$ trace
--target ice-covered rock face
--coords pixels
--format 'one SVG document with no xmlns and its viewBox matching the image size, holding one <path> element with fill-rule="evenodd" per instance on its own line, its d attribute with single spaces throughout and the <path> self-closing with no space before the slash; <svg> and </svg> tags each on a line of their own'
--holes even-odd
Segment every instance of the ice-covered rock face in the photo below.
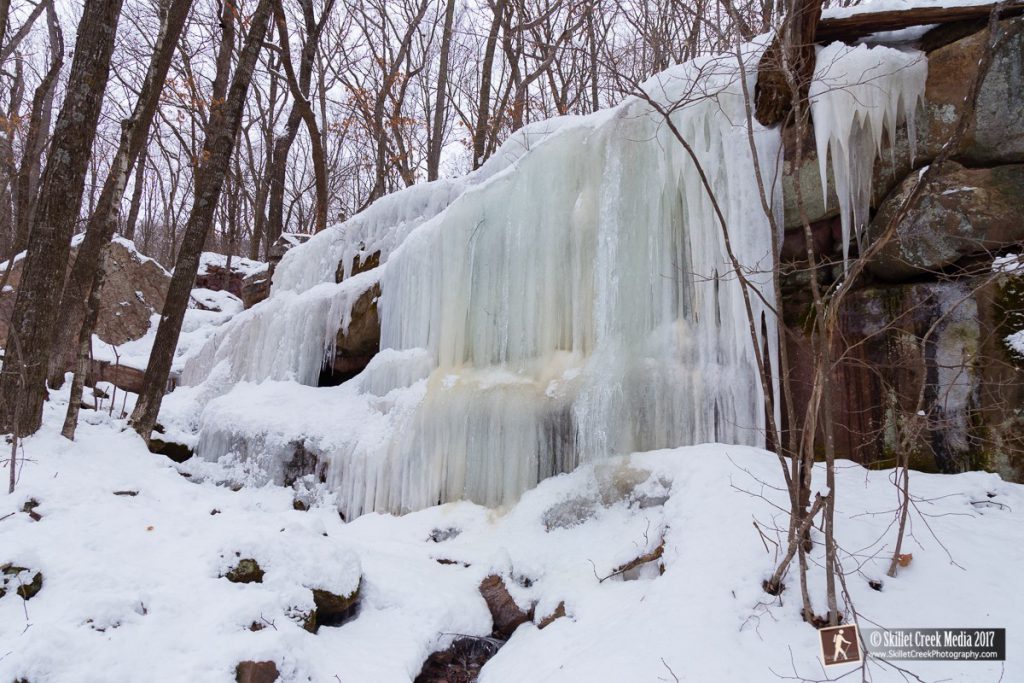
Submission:
<svg viewBox="0 0 1024 683">
<path fill-rule="evenodd" d="M 752 93 L 760 46 L 745 46 L 742 69 L 735 54 L 701 59 L 661 73 L 644 86 L 692 150 L 679 143 L 661 113 L 641 97 L 583 119 L 569 117 L 534 124 L 516 133 L 483 168 L 463 179 L 420 185 L 382 199 L 362 214 L 290 251 L 276 270 L 272 298 L 235 319 L 185 370 L 185 383 L 219 385 L 182 394 L 182 400 L 229 391 L 232 383 L 291 379 L 213 399 L 200 419 L 199 453 L 206 458 L 235 457 L 258 446 L 260 458 L 287 461 L 297 439 L 330 463 L 328 478 L 347 517 L 371 510 L 406 511 L 464 497 L 488 505 L 508 504 L 540 479 L 606 455 L 712 441 L 763 446 L 765 407 L 749 329 L 777 368 L 769 211 L 781 216 L 781 140 L 777 129 L 763 129 L 748 116 L 744 92 Z M 382 352 L 357 378 L 336 388 L 298 391 L 294 383 L 313 385 L 325 354 L 332 354 L 336 329 L 347 327 L 354 301 L 379 283 Z M 338 265 L 380 252 L 380 267 L 336 281 Z M 718 210 L 728 229 L 729 244 L 750 283 L 749 314 L 727 248 Z M 337 418 L 326 425 L 308 418 L 324 412 L 326 392 Z M 890 102 L 874 98 L 864 103 L 863 121 L 879 120 L 870 108 Z M 265 409 L 277 401 L 298 417 L 292 421 Z M 880 120 L 896 123 L 887 107 Z M 907 79 L 885 82 L 901 88 Z"/>
</svg>

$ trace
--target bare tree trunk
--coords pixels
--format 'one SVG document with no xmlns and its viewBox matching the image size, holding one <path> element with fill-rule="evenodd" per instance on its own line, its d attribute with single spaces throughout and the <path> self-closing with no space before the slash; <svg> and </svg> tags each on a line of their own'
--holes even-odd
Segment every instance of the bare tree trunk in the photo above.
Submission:
<svg viewBox="0 0 1024 683">
<path fill-rule="evenodd" d="M 16 189 L 15 142 L 17 127 L 8 123 L 18 119 L 24 95 L 24 61 L 19 53 L 16 59 L 12 80 L 9 88 L 10 98 L 8 109 L 4 118 L 7 124 L 3 126 L 5 134 L 0 139 L 0 257 L 7 258 L 18 253 L 15 236 L 15 215 L 12 195 Z"/>
<path fill-rule="evenodd" d="M 95 327 L 100 307 L 100 293 L 105 272 L 105 265 L 101 262 L 97 275 L 100 281 L 100 286 L 94 287 L 90 292 L 84 319 L 79 331 L 77 354 L 68 405 L 62 429 L 62 435 L 69 440 L 74 440 L 84 389 L 85 382 L 88 374 L 91 349 L 92 331 Z"/>
<path fill-rule="evenodd" d="M 268 250 L 284 231 L 284 194 L 286 178 L 288 153 L 302 122 L 297 110 L 294 106 L 288 116 L 284 135 L 277 138 L 272 151 L 269 167 L 268 213 L 266 227 L 266 242 Z"/>
<path fill-rule="evenodd" d="M 598 48 L 594 17 L 594 7 L 596 0 L 589 0 L 586 11 L 586 18 L 587 36 L 590 66 L 589 82 L 590 88 L 591 108 L 591 112 L 596 112 L 600 107 L 598 91 L 599 66 L 598 53 Z"/>
<path fill-rule="evenodd" d="M 19 441 L 16 431 L 11 437 L 11 447 L 9 459 L 9 484 L 8 493 L 13 494 L 16 488 L 17 474 L 17 453 Z M 17 421 L 19 414 L 18 405 L 14 410 L 14 420 Z"/>
<path fill-rule="evenodd" d="M 25 250 L 28 243 L 29 233 L 38 199 L 38 186 L 40 171 L 40 159 L 46 143 L 52 114 L 53 99 L 59 74 L 64 62 L 64 39 L 56 12 L 51 2 L 47 7 L 47 22 L 50 46 L 50 66 L 34 92 L 28 129 L 23 142 L 22 158 L 16 180 L 14 196 L 15 226 L 14 253 Z"/>
<path fill-rule="evenodd" d="M 269 166 L 269 209 L 267 221 L 267 249 L 284 233 L 284 188 L 286 179 L 288 153 L 304 120 L 309 132 L 313 149 L 317 197 L 317 232 L 327 226 L 327 179 L 326 162 L 320 135 L 308 99 L 311 81 L 313 64 L 321 33 L 333 4 L 333 0 L 328 0 L 318 23 L 314 18 L 312 0 L 301 0 L 306 30 L 306 41 L 300 57 L 299 71 L 296 76 L 290 60 L 290 53 L 287 49 L 287 32 L 285 27 L 282 42 L 281 63 L 286 69 L 286 79 L 293 98 L 293 104 L 287 120 L 285 135 L 276 139 Z"/>
<path fill-rule="evenodd" d="M 448 81 L 450 46 L 451 41 L 455 4 L 455 0 L 447 0 L 440 52 L 440 59 L 434 115 L 427 160 L 428 182 L 438 179 L 441 153 L 443 147 L 448 93 Z"/>
<path fill-rule="evenodd" d="M 86 228 L 85 238 L 80 246 L 60 302 L 60 317 L 66 323 L 55 327 L 53 334 L 53 352 L 49 359 L 49 376 L 51 387 L 62 384 L 66 361 L 79 337 L 79 327 L 84 319 L 84 311 L 93 289 L 99 287 L 102 252 L 113 236 L 128 177 L 133 164 L 145 146 L 170 64 L 193 0 L 171 0 L 162 7 L 160 27 L 147 73 L 131 116 L 123 122 L 118 148 L 104 183 L 96 209 L 91 215 Z"/>
<path fill-rule="evenodd" d="M 274 75 L 276 71 L 273 52 L 268 55 L 267 68 L 270 74 L 266 109 L 260 108 L 260 118 L 262 122 L 262 140 L 265 157 L 264 164 L 256 183 L 255 196 L 253 202 L 253 216 L 252 233 L 249 249 L 249 259 L 260 260 L 261 244 L 266 235 L 267 225 L 267 204 L 273 164 L 273 151 L 275 147 L 274 128 L 278 87 L 278 78 Z M 247 149 L 251 171 L 255 177 L 256 155 L 251 144 L 247 144 Z M 262 100 L 257 99 L 257 104 L 261 106 Z M 267 251 L 271 245 L 268 241 L 266 247 Z"/>
<path fill-rule="evenodd" d="M 788 0 L 787 16 L 776 38 L 762 56 L 758 70 L 758 79 L 755 96 L 756 108 L 756 119 L 766 127 L 780 123 L 792 109 L 796 97 L 805 99 L 815 64 L 815 40 L 823 4 L 822 0 Z M 801 86 L 798 95 L 794 95 L 790 86 L 793 77 Z"/>
<path fill-rule="evenodd" d="M 479 168 L 486 159 L 486 153 L 489 130 L 491 125 L 490 118 L 490 106 L 492 71 L 498 35 L 505 9 L 506 0 L 496 0 L 493 9 L 493 19 L 488 33 L 481 76 L 481 83 L 477 111 L 477 118 L 473 133 L 473 169 Z"/>
<path fill-rule="evenodd" d="M 19 434 L 17 430 L 12 430 L 11 437 L 11 447 L 9 461 L 9 494 L 14 493 L 17 479 L 17 454 L 19 442 Z M 23 388 L 25 384 L 24 366 L 19 366 L 9 370 L 7 361 L 10 355 L 9 350 L 5 355 L 5 361 L 3 369 L 4 373 L 13 375 L 17 387 Z M 10 328 L 8 332 L 8 346 L 13 346 L 17 357 L 23 357 L 22 348 L 16 330 Z M 13 416 L 12 423 L 16 425 L 19 421 L 21 410 L 21 402 L 16 402 L 13 408 Z M 9 260 L 3 279 L 5 284 L 13 266 L 13 260 Z"/>
<path fill-rule="evenodd" d="M 41 188 L 40 203 L 31 230 L 32 234 L 10 326 L 19 336 L 23 353 L 11 359 L 0 381 L 0 430 L 26 435 L 35 432 L 41 423 L 43 404 L 47 395 L 45 382 L 59 302 L 70 252 L 70 241 L 77 220 L 84 189 L 84 183 L 110 68 L 122 0 L 91 0 L 86 3 L 77 34 L 76 47 L 64 103 L 58 117 Z M 26 384 L 20 392 L 16 376 L 19 367 L 25 369 Z M 18 423 L 14 423 L 14 408 L 20 404 Z"/>
<path fill-rule="evenodd" d="M 297 113 L 306 126 L 310 141 L 315 180 L 316 202 L 314 230 L 318 232 L 326 228 L 328 199 L 326 159 L 322 139 L 309 98 L 308 100 L 313 65 L 321 28 L 326 20 L 333 6 L 333 0 L 328 0 L 318 25 L 314 18 L 311 0 L 303 0 L 303 9 L 306 31 L 306 43 L 301 58 L 301 77 L 296 75 L 291 59 L 287 28 L 283 8 L 278 0 L 275 9 L 275 20 L 278 29 L 281 52 L 281 61 L 294 102 L 292 111 Z M 285 165 L 287 154 L 287 150 L 281 164 Z"/>
<path fill-rule="evenodd" d="M 270 110 L 267 114 L 264 130 L 264 146 L 266 156 L 265 165 L 255 193 L 253 226 L 250 246 L 249 259 L 259 260 L 261 241 L 266 237 L 267 229 L 267 206 L 273 161 L 273 151 L 275 147 L 273 124 L 273 105 L 276 95 L 277 79 L 272 76 L 270 83 L 270 94 L 268 99 L 271 104 Z M 265 244 L 266 252 L 271 247 L 272 243 L 268 240 Z M 271 61 L 271 71 L 274 63 Z M 251 159 L 255 156 L 250 154 Z"/>
<path fill-rule="evenodd" d="M 272 7 L 272 0 L 261 0 L 249 22 L 249 32 L 242 48 L 227 98 L 223 103 L 212 108 L 201 163 L 196 173 L 195 198 L 183 236 L 160 323 L 145 375 L 141 392 L 131 418 L 132 426 L 147 442 L 155 424 L 167 383 L 182 323 L 198 268 L 200 255 L 217 207 L 241 122 L 245 101 L 254 70 L 267 33 Z"/>
<path fill-rule="evenodd" d="M 212 86 L 209 118 L 207 120 L 207 125 L 212 125 L 212 120 L 216 112 L 224 107 L 227 94 L 231 62 L 235 39 L 236 25 L 236 5 L 229 0 L 220 0 L 220 25 L 222 29 L 222 38 L 217 52 L 215 77 Z"/>
<path fill-rule="evenodd" d="M 129 240 L 134 240 L 136 226 L 141 207 L 143 193 L 145 186 L 145 169 L 147 157 L 143 153 L 139 158 L 134 170 L 134 185 L 130 205 L 129 212 L 126 218 L 122 233 L 125 238 Z"/>
<path fill-rule="evenodd" d="M 6 35 L 8 20 L 9 22 L 10 4 L 10 0 L 0 0 L 0 41 Z"/>
</svg>

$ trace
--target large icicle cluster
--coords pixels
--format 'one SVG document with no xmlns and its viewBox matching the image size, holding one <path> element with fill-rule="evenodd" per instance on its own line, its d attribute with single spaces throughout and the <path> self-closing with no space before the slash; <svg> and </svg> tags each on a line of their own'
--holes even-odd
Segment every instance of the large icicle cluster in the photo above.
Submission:
<svg viewBox="0 0 1024 683">
<path fill-rule="evenodd" d="M 883 139 L 894 140 L 898 123 L 905 122 L 911 157 L 916 154 L 915 112 L 923 100 L 927 71 L 925 54 L 916 50 L 903 50 L 882 46 L 849 46 L 839 41 L 818 49 L 814 78 L 810 86 L 809 95 L 823 191 L 827 192 L 827 165 L 830 158 L 840 210 L 844 263 L 848 257 L 851 237 L 855 238 L 860 249 L 863 230 L 869 219 L 873 167 L 883 148 Z"/>
<path fill-rule="evenodd" d="M 517 133 L 485 167 L 463 179 L 422 185 L 388 196 L 346 223 L 327 230 L 286 255 L 275 275 L 272 297 L 234 321 L 185 369 L 185 387 L 170 396 L 168 414 L 188 415 L 203 457 L 238 462 L 253 476 L 276 476 L 299 445 L 329 462 L 329 482 L 348 518 L 372 510 L 407 511 L 462 497 L 493 506 L 509 503 L 539 480 L 600 456 L 711 441 L 764 445 L 765 407 L 750 336 L 751 326 L 777 368 L 770 222 L 762 204 L 779 211 L 782 142 L 778 130 L 761 128 L 748 116 L 744 91 L 752 93 L 760 47 L 747 46 L 742 70 L 735 55 L 697 60 L 662 73 L 643 86 L 693 149 L 697 164 L 654 108 L 641 97 L 588 117 L 566 117 L 533 125 Z M 360 376 L 336 388 L 313 388 L 318 370 L 356 298 L 379 282 L 382 351 Z M 702 170 L 728 228 L 731 247 L 751 286 L 751 324 L 712 199 L 702 182 Z M 381 253 L 381 267 L 335 282 L 337 265 Z M 181 406 L 205 402 L 202 415 Z M 765 190 L 755 181 L 754 163 L 761 169 Z"/>
</svg>

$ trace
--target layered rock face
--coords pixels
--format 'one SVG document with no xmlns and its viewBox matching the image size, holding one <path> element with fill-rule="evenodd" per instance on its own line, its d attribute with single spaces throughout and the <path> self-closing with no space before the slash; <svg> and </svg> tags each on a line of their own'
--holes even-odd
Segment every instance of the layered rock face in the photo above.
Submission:
<svg viewBox="0 0 1024 683">
<path fill-rule="evenodd" d="M 992 469 L 1017 482 L 1024 479 L 1024 358 L 1010 348 L 1005 337 L 1019 328 L 1024 312 L 1024 270 L 996 273 L 991 265 L 996 257 L 1024 250 L 1024 18 L 1001 22 L 1002 37 L 980 91 L 976 109 L 968 113 L 970 126 L 959 147 L 908 212 L 901 215 L 901 205 L 916 185 L 920 173 L 952 135 L 989 35 L 987 28 L 971 33 L 977 26 L 945 26 L 934 30 L 921 41 L 928 53 L 929 69 L 924 106 L 917 119 L 917 155 L 912 158 L 905 132 L 875 167 L 872 191 L 872 216 L 863 245 L 875 243 L 895 220 L 895 235 L 874 255 L 842 312 L 836 389 L 833 398 L 838 454 L 867 464 L 891 467 L 909 430 L 915 430 L 910 462 L 919 469 L 953 472 L 979 468 Z M 822 192 L 813 140 L 803 140 L 804 158 L 796 162 L 794 135 L 786 135 L 784 298 L 788 351 L 799 416 L 807 400 L 813 358 L 808 332 L 811 315 L 801 214 L 808 220 L 817 253 L 833 261 L 818 274 L 822 285 L 832 284 L 842 276 L 837 203 L 831 177 L 827 194 Z M 916 432 L 914 416 L 923 417 L 923 428 Z M 797 201 L 796 183 L 801 182 L 802 208 Z"/>
<path fill-rule="evenodd" d="M 344 381 L 354 376 L 363 370 L 380 349 L 380 321 L 377 304 L 381 294 L 379 282 L 365 291 L 352 306 L 351 321 L 347 327 L 339 330 L 336 337 L 334 354 L 329 358 L 320 382 L 329 384 Z M 380 252 L 375 252 L 364 260 L 357 256 L 351 266 L 349 277 L 375 269 L 380 265 Z M 345 270 L 343 262 L 338 268 L 336 274 L 336 281 L 340 283 L 345 279 Z"/>
<path fill-rule="evenodd" d="M 1013 480 L 1024 481 L 1024 361 L 1005 342 L 1016 316 L 1024 321 L 1024 275 L 992 272 L 992 258 L 1024 247 L 1024 37 L 1024 18 L 1001 23 L 1003 34 L 962 143 L 912 210 L 898 221 L 895 235 L 873 258 L 844 308 L 833 401 L 838 455 L 870 465 L 892 466 L 913 415 L 924 412 L 924 424 L 913 440 L 912 464 L 919 469 L 950 472 L 990 468 Z M 904 129 L 882 154 L 874 170 L 871 197 L 872 217 L 864 245 L 877 240 L 914 186 L 921 170 L 932 161 L 952 134 L 990 32 L 981 25 L 943 25 L 926 35 L 919 46 L 928 51 L 929 71 L 923 109 L 918 113 L 914 156 Z M 830 171 L 827 192 L 822 192 L 814 138 L 797 141 L 791 129 L 785 131 L 783 287 L 787 343 L 797 415 L 803 415 L 810 389 L 813 354 L 809 337 L 810 305 L 802 220 L 809 221 L 816 254 L 833 262 L 817 274 L 823 286 L 835 282 L 842 274 L 839 204 Z M 343 380 L 362 369 L 379 348 L 378 287 L 373 287 L 355 304 L 348 330 L 339 333 L 329 375 Z M 349 265 L 353 275 L 378 266 L 374 259 Z"/>
<path fill-rule="evenodd" d="M 1001 23 L 1003 35 L 960 146 L 911 211 L 898 220 L 895 236 L 875 255 L 844 308 L 833 401 L 838 455 L 870 465 L 891 466 L 918 410 L 925 414 L 924 424 L 913 440 L 912 462 L 915 468 L 948 472 L 988 468 L 1018 482 L 1024 478 L 1024 360 L 1005 343 L 1016 315 L 1024 320 L 1024 274 L 992 272 L 993 257 L 1023 249 L 1024 229 L 1024 18 Z M 798 142 L 790 128 L 785 133 L 783 288 L 787 343 L 797 415 L 802 415 L 809 395 L 813 357 L 809 333 L 810 305 L 802 220 L 809 221 L 816 254 L 833 262 L 818 273 L 822 286 L 834 283 L 842 274 L 839 206 L 831 173 L 823 193 L 813 136 Z M 917 118 L 915 156 L 903 128 L 874 168 L 871 198 L 872 217 L 864 244 L 877 240 L 916 184 L 920 171 L 933 160 L 953 132 L 990 31 L 981 25 L 943 25 L 926 35 L 919 46 L 928 51 L 929 70 L 924 105 Z M 330 372 L 343 379 L 362 369 L 379 347 L 378 287 L 364 293 L 345 332 L 339 332 Z M 377 266 L 373 260 L 351 266 L 354 274 Z"/>
</svg>

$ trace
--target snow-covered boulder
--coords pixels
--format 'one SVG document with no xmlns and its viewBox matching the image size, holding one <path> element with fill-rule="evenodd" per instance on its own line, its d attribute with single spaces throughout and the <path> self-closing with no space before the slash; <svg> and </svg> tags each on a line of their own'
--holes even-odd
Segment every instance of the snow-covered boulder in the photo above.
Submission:
<svg viewBox="0 0 1024 683">
<path fill-rule="evenodd" d="M 268 296 L 270 289 L 270 267 L 268 263 L 235 256 L 229 257 L 223 254 L 205 251 L 201 256 L 200 264 L 194 287 L 214 291 L 227 291 L 241 300 L 245 308 L 249 308 Z"/>
<path fill-rule="evenodd" d="M 105 261 L 106 275 L 101 292 L 101 305 L 96 330 L 99 339 L 109 344 L 120 345 L 143 337 L 149 329 L 151 316 L 161 312 L 170 278 L 169 273 L 154 260 L 140 253 L 131 241 L 116 237 L 106 251 Z M 6 289 L 0 295 L 0 347 L 5 343 L 7 332 L 7 322 L 15 300 L 24 262 L 22 253 L 15 258 Z M 72 260 L 76 255 L 81 236 L 72 242 Z M 80 321 L 64 321 L 69 326 L 80 325 Z M 8 266 L 0 263 L 0 274 Z"/>
</svg>

